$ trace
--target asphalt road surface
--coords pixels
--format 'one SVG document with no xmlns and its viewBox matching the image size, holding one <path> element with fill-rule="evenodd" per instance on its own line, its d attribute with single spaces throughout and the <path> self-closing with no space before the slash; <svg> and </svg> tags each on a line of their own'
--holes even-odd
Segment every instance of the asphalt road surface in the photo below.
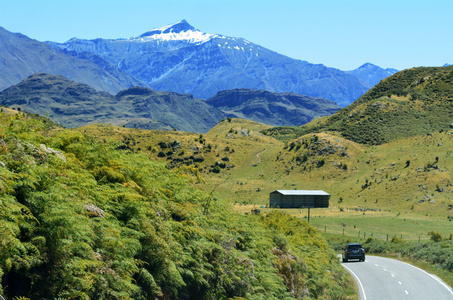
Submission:
<svg viewBox="0 0 453 300">
<path fill-rule="evenodd" d="M 383 299 L 387 300 L 394 299 L 412 300 L 416 299 L 425 300 L 434 300 L 453 299 L 453 290 L 439 278 L 423 270 L 409 264 L 393 259 L 385 258 L 374 256 L 367 256 L 365 262 L 361 262 L 354 260 L 344 263 L 343 266 L 352 274 L 358 285 L 359 291 L 359 299 L 364 300 Z"/>
</svg>

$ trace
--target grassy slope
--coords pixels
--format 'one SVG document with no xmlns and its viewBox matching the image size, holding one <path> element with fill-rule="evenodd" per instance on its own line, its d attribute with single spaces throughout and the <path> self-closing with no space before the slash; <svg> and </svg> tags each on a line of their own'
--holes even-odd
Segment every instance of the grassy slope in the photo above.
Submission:
<svg viewBox="0 0 453 300">
<path fill-rule="evenodd" d="M 323 189 L 331 194 L 331 206 L 357 207 L 416 213 L 422 215 L 441 215 L 445 217 L 451 214 L 449 207 L 451 200 L 450 170 L 453 166 L 450 150 L 453 145 L 453 131 L 417 136 L 378 146 L 369 146 L 357 144 L 332 133 L 309 134 L 294 141 L 295 147 L 291 150 L 291 143 L 285 143 L 259 133 L 265 125 L 236 119 L 229 123 L 224 121 L 203 136 L 204 145 L 197 141 L 200 135 L 175 132 L 133 130 L 109 126 L 91 126 L 78 129 L 100 136 L 126 140 L 132 148 L 148 151 L 150 156 L 157 159 L 158 142 L 162 141 L 171 142 L 175 140 L 181 141 L 183 154 L 174 153 L 173 157 L 185 157 L 193 154 L 190 149 L 194 146 L 205 147 L 211 144 L 211 150 L 201 149 L 198 155 L 205 157 L 205 161 L 195 164 L 200 170 L 207 183 L 203 188 L 207 190 L 215 189 L 220 197 L 234 203 L 245 204 L 268 205 L 268 194 L 276 189 Z M 219 173 L 209 172 L 209 167 L 224 156 L 229 158 L 230 169 L 226 168 Z M 328 154 L 324 147 L 337 149 L 335 154 Z M 299 160 L 307 153 L 308 159 L 304 162 Z M 313 142 L 313 136 L 317 137 L 318 142 Z M 170 162 L 169 157 L 160 159 Z M 324 161 L 323 165 L 319 167 L 319 161 Z M 419 202 L 424 199 L 432 201 Z M 325 151 L 320 156 L 319 151 Z"/>
</svg>

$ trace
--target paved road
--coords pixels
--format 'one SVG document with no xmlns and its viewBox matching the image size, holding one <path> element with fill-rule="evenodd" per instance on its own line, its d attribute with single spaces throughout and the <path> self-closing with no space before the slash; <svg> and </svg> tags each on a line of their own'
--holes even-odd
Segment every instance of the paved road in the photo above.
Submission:
<svg viewBox="0 0 453 300">
<path fill-rule="evenodd" d="M 393 299 L 414 300 L 418 299 L 423 300 L 434 300 L 453 299 L 453 290 L 439 278 L 423 270 L 406 263 L 393 259 L 384 258 L 375 256 L 367 256 L 365 262 L 352 261 L 342 264 L 353 276 L 359 287 L 359 299 L 363 300 L 384 299 L 389 300 Z"/>
</svg>

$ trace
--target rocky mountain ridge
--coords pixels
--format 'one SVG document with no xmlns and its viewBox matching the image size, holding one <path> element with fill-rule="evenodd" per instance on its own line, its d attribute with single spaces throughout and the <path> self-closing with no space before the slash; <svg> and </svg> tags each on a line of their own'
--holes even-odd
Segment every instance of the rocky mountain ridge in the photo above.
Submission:
<svg viewBox="0 0 453 300">
<path fill-rule="evenodd" d="M 126 39 L 104 39 L 86 40 L 74 38 L 62 44 L 50 43 L 57 51 L 76 56 L 84 55 L 93 62 L 106 61 L 132 76 L 137 78 L 156 90 L 169 90 L 180 93 L 191 93 L 194 97 L 207 99 L 215 95 L 218 91 L 238 88 L 261 89 L 279 93 L 290 92 L 333 100 L 341 106 L 347 106 L 367 91 L 369 87 L 355 77 L 340 70 L 287 57 L 250 42 L 244 39 L 200 32 L 184 20 L 178 23 L 149 31 L 137 37 Z"/>
<path fill-rule="evenodd" d="M 124 90 L 114 96 L 105 92 L 98 92 L 86 85 L 74 82 L 61 76 L 38 73 L 29 77 L 17 85 L 0 92 L 0 104 L 21 109 L 20 110 L 47 116 L 54 121 L 66 127 L 75 127 L 95 123 L 105 123 L 136 128 L 190 131 L 195 132 L 206 132 L 222 119 L 226 117 L 224 113 L 210 106 L 200 99 L 194 99 L 192 95 L 169 92 L 159 92 L 148 88 L 136 87 Z"/>
<path fill-rule="evenodd" d="M 206 100 L 194 98 L 191 94 L 156 91 L 149 88 L 135 87 L 124 90 L 113 96 L 106 92 L 98 92 L 89 86 L 69 80 L 62 76 L 39 73 L 29 77 L 18 84 L 0 92 L 0 104 L 36 114 L 46 115 L 54 121 L 66 127 L 76 127 L 94 123 L 109 123 L 115 125 L 135 128 L 152 129 L 176 130 L 203 133 L 207 132 L 221 120 L 230 117 L 238 117 L 263 123 L 274 125 L 298 126 L 310 121 L 315 117 L 329 115 L 341 108 L 333 101 L 288 93 L 280 94 L 256 90 L 243 90 L 223 91 L 218 94 L 216 98 Z M 219 99 L 223 101 L 220 106 Z"/>
</svg>

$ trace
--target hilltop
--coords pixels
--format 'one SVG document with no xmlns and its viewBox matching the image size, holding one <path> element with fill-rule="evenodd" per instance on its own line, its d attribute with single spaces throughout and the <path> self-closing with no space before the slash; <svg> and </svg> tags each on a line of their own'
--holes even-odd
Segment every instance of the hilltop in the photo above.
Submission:
<svg viewBox="0 0 453 300">
<path fill-rule="evenodd" d="M 346 73 L 353 75 L 365 82 L 371 87 L 375 86 L 377 84 L 382 80 L 398 72 L 398 70 L 392 68 L 388 68 L 384 69 L 380 67 L 370 63 L 366 63 L 355 69 L 350 71 L 346 71 Z"/>
<path fill-rule="evenodd" d="M 342 109 L 330 117 L 324 118 L 298 128 L 274 128 L 265 133 L 274 136 L 288 139 L 312 132 L 335 131 L 340 132 L 343 137 L 359 143 L 376 145 L 418 135 L 448 130 L 453 120 L 453 110 L 451 104 L 453 97 L 453 66 L 446 67 L 416 68 L 399 72 L 383 80 L 348 107 Z"/>
</svg>

